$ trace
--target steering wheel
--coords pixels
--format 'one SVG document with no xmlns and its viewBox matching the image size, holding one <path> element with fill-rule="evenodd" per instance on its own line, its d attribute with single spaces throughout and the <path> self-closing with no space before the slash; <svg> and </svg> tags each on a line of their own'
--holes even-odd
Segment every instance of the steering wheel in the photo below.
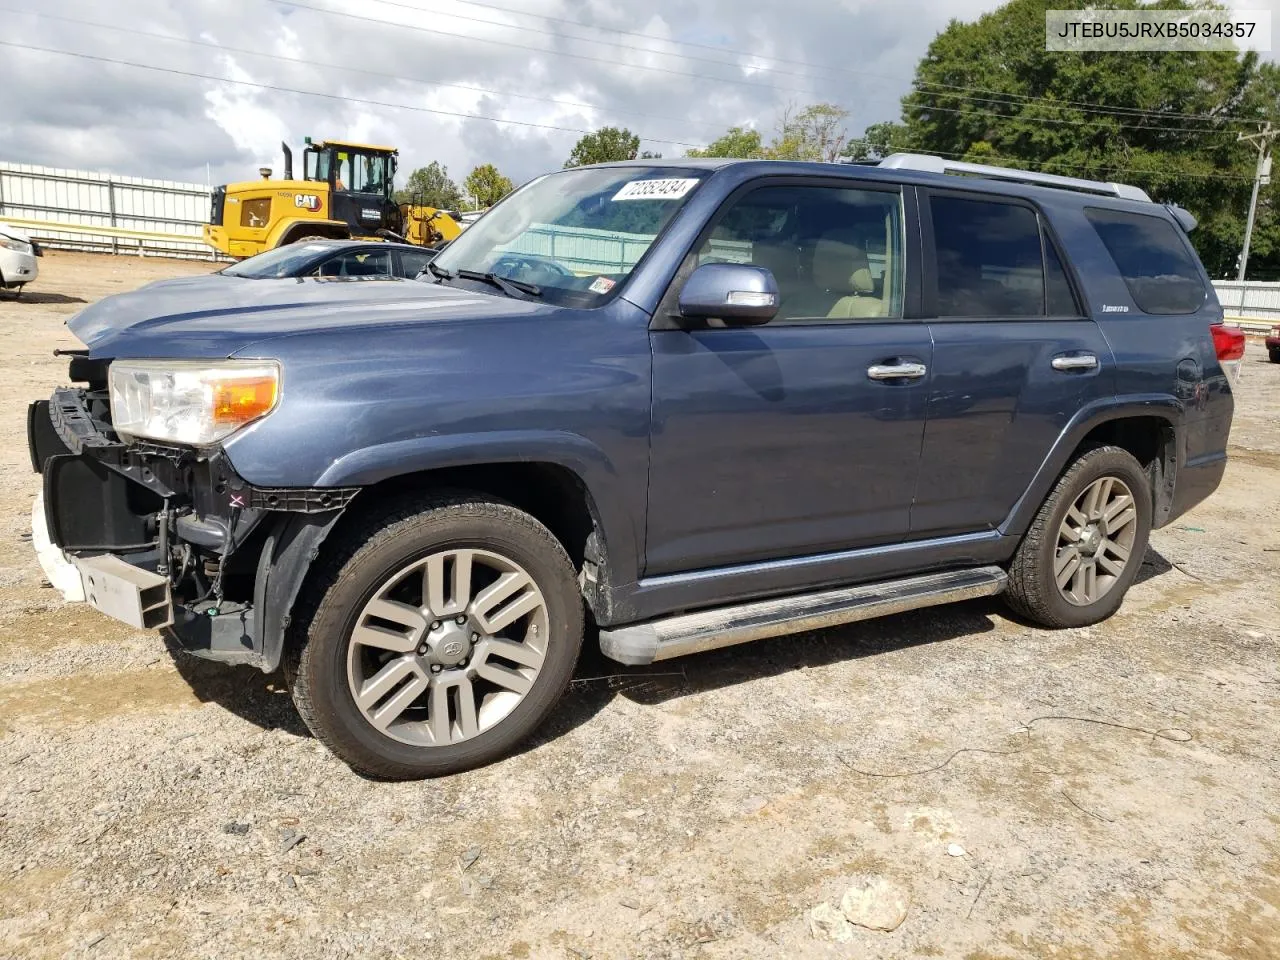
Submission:
<svg viewBox="0 0 1280 960">
<path fill-rule="evenodd" d="M 499 258 L 490 269 L 496 274 L 529 283 L 548 286 L 563 285 L 563 280 L 575 278 L 575 274 L 565 266 L 554 260 L 534 255 L 519 255 L 507 254 Z"/>
</svg>

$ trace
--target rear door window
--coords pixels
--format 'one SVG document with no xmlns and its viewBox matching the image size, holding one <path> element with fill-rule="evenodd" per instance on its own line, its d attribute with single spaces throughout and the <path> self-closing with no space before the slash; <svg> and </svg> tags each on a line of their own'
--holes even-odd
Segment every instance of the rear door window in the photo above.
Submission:
<svg viewBox="0 0 1280 960">
<path fill-rule="evenodd" d="M 400 275 L 409 279 L 415 278 L 426 269 L 426 265 L 433 257 L 435 253 L 408 251 L 399 251 L 401 270 Z"/>
<path fill-rule="evenodd" d="M 1175 315 L 1195 313 L 1204 303 L 1206 294 L 1201 272 L 1174 224 L 1163 218 L 1108 209 L 1091 207 L 1085 209 L 1085 214 L 1109 252 L 1138 307 L 1148 314 Z"/>
<path fill-rule="evenodd" d="M 324 262 L 316 272 L 318 276 L 329 278 L 350 277 L 392 277 L 390 250 L 371 251 L 364 248 L 345 252 Z"/>
<path fill-rule="evenodd" d="M 942 317 L 982 317 L 1001 318 L 1045 315 L 1045 274 L 1039 220 L 1033 209 L 1017 204 L 934 194 L 930 198 L 936 256 L 938 315 Z"/>
<path fill-rule="evenodd" d="M 1046 308 L 1049 316 L 1058 317 L 1078 317 L 1082 314 L 1064 270 L 1057 248 L 1051 237 L 1045 234 L 1043 240 L 1045 256 Z"/>
</svg>

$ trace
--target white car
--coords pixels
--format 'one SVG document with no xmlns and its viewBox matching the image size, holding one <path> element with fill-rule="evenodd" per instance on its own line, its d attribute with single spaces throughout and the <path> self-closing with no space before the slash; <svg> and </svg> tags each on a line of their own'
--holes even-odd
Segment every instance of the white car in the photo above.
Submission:
<svg viewBox="0 0 1280 960">
<path fill-rule="evenodd" d="M 43 255 L 41 248 L 22 231 L 6 223 L 0 222 L 0 289 L 13 289 L 20 293 L 23 286 L 35 280 L 38 274 L 37 258 Z"/>
</svg>

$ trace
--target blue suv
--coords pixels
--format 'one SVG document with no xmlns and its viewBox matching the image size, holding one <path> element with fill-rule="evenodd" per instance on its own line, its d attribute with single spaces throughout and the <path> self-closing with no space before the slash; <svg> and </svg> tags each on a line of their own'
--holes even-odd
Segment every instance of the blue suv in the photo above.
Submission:
<svg viewBox="0 0 1280 960">
<path fill-rule="evenodd" d="M 1050 628 L 1094 624 L 1117 610 L 1141 563 L 1149 535 L 1209 495 L 1222 479 L 1243 335 L 1222 325 L 1222 311 L 1187 236 L 1195 219 L 1130 187 L 897 154 L 876 166 L 709 160 L 641 161 L 572 169 L 535 179 L 495 207 L 432 261 L 426 281 L 185 280 L 94 303 L 69 323 L 86 348 L 71 352 L 70 386 L 29 407 L 31 462 L 44 481 L 32 524 L 42 565 L 66 595 L 139 627 L 167 629 L 194 655 L 284 672 L 299 712 L 315 735 L 358 772 L 391 779 L 439 775 L 485 763 L 509 751 L 545 719 L 568 684 L 585 635 L 629 665 L 934 604 L 1002 593 L 1019 616 Z"/>
</svg>

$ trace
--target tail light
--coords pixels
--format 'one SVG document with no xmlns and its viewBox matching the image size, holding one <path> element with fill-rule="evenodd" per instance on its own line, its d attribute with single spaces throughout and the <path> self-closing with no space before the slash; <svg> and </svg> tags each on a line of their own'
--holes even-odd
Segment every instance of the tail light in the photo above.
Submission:
<svg viewBox="0 0 1280 960">
<path fill-rule="evenodd" d="M 1239 380 L 1245 352 L 1245 335 L 1242 329 L 1218 323 L 1210 326 L 1217 358 L 1227 375 L 1233 388 Z"/>
</svg>

